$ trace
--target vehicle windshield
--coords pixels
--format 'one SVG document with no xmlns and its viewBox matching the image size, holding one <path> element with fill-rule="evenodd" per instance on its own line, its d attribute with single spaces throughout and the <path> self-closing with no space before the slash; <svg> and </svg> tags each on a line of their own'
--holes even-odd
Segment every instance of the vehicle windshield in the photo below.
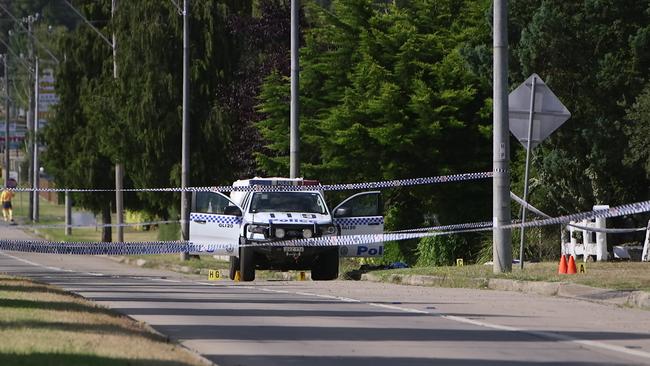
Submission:
<svg viewBox="0 0 650 366">
<path fill-rule="evenodd" d="M 299 212 L 308 213 L 327 214 L 326 207 L 321 197 L 318 193 L 302 192 L 258 192 L 253 195 L 250 208 L 250 213 L 267 212 Z"/>
</svg>

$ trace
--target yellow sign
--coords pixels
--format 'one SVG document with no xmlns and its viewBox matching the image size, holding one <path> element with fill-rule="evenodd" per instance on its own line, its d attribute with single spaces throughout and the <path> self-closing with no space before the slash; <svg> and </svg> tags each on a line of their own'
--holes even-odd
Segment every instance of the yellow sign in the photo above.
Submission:
<svg viewBox="0 0 650 366">
<path fill-rule="evenodd" d="M 208 280 L 219 280 L 220 278 L 220 274 L 219 270 L 214 270 L 210 269 L 208 272 Z"/>
<path fill-rule="evenodd" d="M 583 263 L 579 263 L 578 266 L 578 273 L 585 273 L 586 275 L 586 265 Z"/>
<path fill-rule="evenodd" d="M 460 258 L 456 260 L 456 265 L 459 266 L 463 266 L 464 264 L 463 259 Z"/>
</svg>

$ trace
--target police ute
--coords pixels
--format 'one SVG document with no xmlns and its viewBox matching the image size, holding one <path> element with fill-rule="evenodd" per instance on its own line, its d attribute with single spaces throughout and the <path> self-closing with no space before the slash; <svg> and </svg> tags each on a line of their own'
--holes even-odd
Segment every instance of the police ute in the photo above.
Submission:
<svg viewBox="0 0 650 366">
<path fill-rule="evenodd" d="M 376 191 L 358 193 L 346 199 L 330 212 L 322 192 L 318 190 L 319 183 L 313 180 L 282 178 L 253 178 L 234 182 L 233 187 L 253 187 L 249 190 L 234 191 L 228 196 L 217 191 L 193 192 L 191 207 L 189 240 L 195 249 L 194 254 L 230 255 L 230 278 L 235 279 L 238 270 L 242 281 L 252 281 L 255 277 L 255 270 L 311 270 L 312 280 L 332 280 L 338 277 L 339 257 L 377 257 L 383 254 L 383 242 L 358 245 L 328 245 L 319 246 L 270 245 L 278 241 L 361 234 L 382 234 L 384 225 L 380 192 Z M 292 186 L 303 186 L 294 191 L 286 189 Z M 274 191 L 272 187 L 279 187 L 283 189 Z"/>
</svg>

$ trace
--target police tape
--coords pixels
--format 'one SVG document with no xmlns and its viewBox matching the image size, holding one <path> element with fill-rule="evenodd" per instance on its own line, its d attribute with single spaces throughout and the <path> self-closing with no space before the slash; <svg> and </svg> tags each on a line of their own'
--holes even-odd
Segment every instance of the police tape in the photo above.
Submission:
<svg viewBox="0 0 650 366">
<path fill-rule="evenodd" d="M 316 247 L 366 245 L 384 242 L 398 241 L 456 234 L 487 231 L 491 231 L 493 227 L 481 227 L 479 228 L 444 231 L 431 231 L 421 232 L 399 233 L 366 234 L 323 237 L 306 239 L 298 239 L 273 242 L 268 242 L 248 243 L 239 246 L 241 247 Z"/>
<path fill-rule="evenodd" d="M 164 221 L 138 222 L 134 223 L 110 224 L 41 224 L 23 224 L 11 225 L 12 228 L 21 229 L 54 229 L 77 228 L 93 228 L 116 227 L 127 227 L 148 226 L 152 226 L 168 224 L 180 223 L 180 220 L 168 220 Z"/>
<path fill-rule="evenodd" d="M 142 255 L 167 254 L 184 252 L 204 254 L 211 254 L 218 251 L 232 252 L 235 246 L 231 243 L 226 244 L 218 243 L 211 243 L 201 244 L 183 241 L 122 242 L 59 242 L 40 240 L 0 240 L 0 250 L 52 254 L 81 255 Z M 397 241 L 450 234 L 492 230 L 491 227 L 451 231 L 427 232 L 349 235 L 334 237 L 326 237 L 307 239 L 300 239 L 272 242 L 251 243 L 240 245 L 240 247 L 317 246 L 315 247 L 363 245 L 386 241 Z"/>
<path fill-rule="evenodd" d="M 474 180 L 492 178 L 493 172 L 478 172 L 418 178 L 414 178 L 373 182 L 321 185 L 307 185 L 303 186 L 283 185 L 227 186 L 214 186 L 178 188 L 143 188 L 109 189 L 58 188 L 10 188 L 16 192 L 71 192 L 76 193 L 99 192 L 113 192 L 117 191 L 128 192 L 219 192 L 246 191 L 274 192 L 293 191 L 341 191 L 348 190 L 394 188 L 402 187 Z"/>
<path fill-rule="evenodd" d="M 410 229 L 398 230 L 389 232 L 392 233 L 405 233 L 412 232 L 435 231 L 453 231 L 465 229 L 486 228 L 492 228 L 493 223 L 490 221 L 486 221 L 484 222 L 468 223 L 437 226 Z"/>
<path fill-rule="evenodd" d="M 192 252 L 199 247 L 190 243 L 177 241 L 139 242 L 117 242 L 113 243 L 105 242 L 59 242 L 27 240 L 0 240 L 0 250 L 51 254 L 74 255 L 136 255 L 167 254 L 185 252 Z"/>
<path fill-rule="evenodd" d="M 537 227 L 560 224 L 567 224 L 573 221 L 578 221 L 589 220 L 599 218 L 609 218 L 650 212 L 650 201 L 643 201 L 611 207 L 607 209 L 600 209 L 556 217 L 538 220 L 529 221 L 523 224 L 517 223 L 513 223 L 499 227 L 502 229 L 509 229 L 521 227 Z"/>
<path fill-rule="evenodd" d="M 235 245 L 218 243 L 202 244 L 180 241 L 128 242 L 109 243 L 105 242 L 60 242 L 25 240 L 0 240 L 0 250 L 46 253 L 54 254 L 101 255 L 135 255 L 164 254 L 184 252 L 209 254 L 221 250 L 232 252 Z M 333 236 L 305 239 L 297 239 L 273 242 L 247 243 L 239 246 L 244 247 L 267 247 L 314 246 L 318 247 L 337 246 L 365 245 L 382 242 L 397 241 L 447 235 L 476 232 L 490 231 L 494 228 L 484 222 L 443 226 L 448 228 L 457 228 L 457 230 L 448 230 L 434 231 L 430 228 L 414 229 L 408 230 L 420 230 L 411 232 L 392 232 L 377 234 L 372 234 Z M 525 227 L 537 227 L 598 218 L 606 218 L 650 212 L 650 200 L 613 207 L 607 209 L 590 211 L 547 219 L 525 222 Z M 508 229 L 521 227 L 519 223 L 515 222 L 500 228 Z"/>
<path fill-rule="evenodd" d="M 624 234 L 636 232 L 646 231 L 648 227 L 630 228 L 607 228 L 589 227 L 583 226 L 579 224 L 575 224 L 567 223 L 567 227 L 568 226 L 581 230 L 604 233 L 613 234 Z M 526 207 L 526 209 L 546 219 L 551 219 L 552 217 L 537 208 L 526 202 L 521 198 L 512 192 L 510 192 L 511 198 L 521 205 Z"/>
</svg>

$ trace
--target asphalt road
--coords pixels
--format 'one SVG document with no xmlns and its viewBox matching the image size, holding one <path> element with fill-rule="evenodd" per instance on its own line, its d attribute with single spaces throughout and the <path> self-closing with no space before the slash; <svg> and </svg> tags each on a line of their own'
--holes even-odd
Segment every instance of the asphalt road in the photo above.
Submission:
<svg viewBox="0 0 650 366">
<path fill-rule="evenodd" d="M 60 286 L 151 325 L 159 331 L 195 350 L 219 365 L 374 365 L 533 365 L 556 364 L 579 365 L 650 365 L 650 312 L 576 300 L 500 291 L 415 287 L 351 281 L 316 282 L 306 281 L 286 282 L 266 281 L 239 283 L 225 280 L 215 281 L 168 272 L 126 266 L 104 257 L 63 256 L 0 251 L 0 272 L 28 277 Z M 0 227 L 0 237 L 22 236 Z"/>
</svg>

